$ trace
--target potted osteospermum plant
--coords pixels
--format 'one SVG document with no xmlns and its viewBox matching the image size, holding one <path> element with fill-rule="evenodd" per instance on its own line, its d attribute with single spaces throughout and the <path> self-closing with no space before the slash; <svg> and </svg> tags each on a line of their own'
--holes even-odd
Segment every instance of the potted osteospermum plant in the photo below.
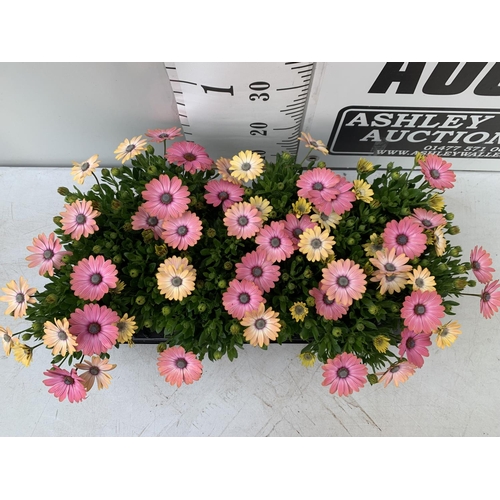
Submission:
<svg viewBox="0 0 500 500">
<path fill-rule="evenodd" d="M 141 135 L 125 140 L 115 151 L 119 166 L 101 169 L 98 154 L 72 166 L 72 175 L 78 186 L 58 188 L 64 199 L 52 233 L 38 235 L 27 248 L 28 268 L 37 268 L 47 281 L 43 290 L 34 290 L 24 277 L 7 284 L 0 299 L 7 304 L 6 314 L 29 321 L 29 328 L 18 332 L 0 327 L 5 353 L 28 367 L 37 348 L 46 346 L 52 357 L 43 382 L 56 397 L 79 403 L 91 390 L 108 388 L 116 365 L 111 362 L 113 349 L 123 344 L 133 345 L 145 337 L 158 344 L 157 372 L 172 385 L 190 384 L 202 377 L 204 359 L 236 358 L 246 344 L 266 350 L 270 343 L 302 342 L 301 362 L 307 367 L 322 362 L 323 384 L 342 397 L 360 389 L 367 383 L 401 384 L 422 367 L 433 342 L 442 348 L 451 346 L 461 333 L 459 322 L 450 319 L 465 288 L 476 284 L 467 276 L 470 270 L 484 287 L 478 296 L 482 315 L 489 319 L 500 307 L 500 284 L 494 279 L 490 254 L 477 245 L 464 260 L 462 249 L 449 241 L 458 231 L 441 195 L 457 181 L 449 163 L 435 155 L 417 155 L 409 172 L 391 163 L 384 168 L 360 158 L 356 179 L 351 182 L 319 161 L 298 160 L 288 153 L 278 154 L 273 163 L 247 149 L 213 161 L 202 146 L 181 140 L 180 128 L 147 131 L 149 142 L 161 145 L 159 154 Z M 300 139 L 310 149 L 328 153 L 323 143 L 304 133 Z M 82 185 L 93 178 L 94 183 L 84 191 Z"/>
</svg>

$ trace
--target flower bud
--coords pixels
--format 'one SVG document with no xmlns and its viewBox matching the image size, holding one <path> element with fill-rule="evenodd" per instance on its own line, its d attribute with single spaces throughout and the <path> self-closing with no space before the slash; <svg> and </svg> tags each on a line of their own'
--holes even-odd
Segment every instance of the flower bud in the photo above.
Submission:
<svg viewBox="0 0 500 500">
<path fill-rule="evenodd" d="M 155 253 L 159 258 L 164 257 L 167 255 L 168 251 L 167 246 L 164 244 L 160 244 L 162 245 L 155 245 Z"/>
<path fill-rule="evenodd" d="M 296 255 L 295 260 L 298 263 L 303 263 L 304 261 L 304 257 L 303 259 L 302 255 Z"/>
<path fill-rule="evenodd" d="M 120 255 L 116 255 L 112 258 L 112 262 L 115 264 L 120 264 L 122 261 L 122 256 Z"/>
<path fill-rule="evenodd" d="M 457 290 L 464 290 L 467 285 L 467 280 L 463 278 L 459 278 L 454 280 L 454 285 Z"/>
<path fill-rule="evenodd" d="M 143 296 L 137 296 L 135 300 L 136 304 L 141 305 L 145 304 L 146 300 L 147 299 Z"/>
<path fill-rule="evenodd" d="M 226 280 L 219 280 L 217 284 L 218 288 L 223 289 L 227 288 L 227 284 Z"/>
<path fill-rule="evenodd" d="M 359 322 L 360 323 L 357 323 L 355 327 L 356 329 L 357 330 L 361 332 L 362 331 L 364 331 L 365 327 L 363 323 Z"/>
<path fill-rule="evenodd" d="M 404 217 L 410 215 L 411 211 L 409 207 L 403 207 L 400 212 L 400 215 Z"/>
<path fill-rule="evenodd" d="M 438 265 L 438 270 L 442 272 L 446 272 L 448 269 L 448 267 L 446 263 L 443 262 Z"/>
<path fill-rule="evenodd" d="M 207 307 L 205 303 L 201 303 L 197 305 L 198 312 L 202 313 L 205 312 Z"/>
<path fill-rule="evenodd" d="M 135 278 L 139 276 L 140 272 L 139 270 L 134 268 L 129 271 L 129 275 L 133 278 Z"/>
<path fill-rule="evenodd" d="M 233 266 L 232 262 L 228 261 L 227 260 L 224 264 L 224 269 L 226 270 L 230 270 L 234 267 Z"/>
<path fill-rule="evenodd" d="M 353 227 L 355 223 L 355 220 L 351 218 L 349 218 L 348 220 L 347 218 L 345 225 L 346 223 L 346 227 Z"/>
<path fill-rule="evenodd" d="M 97 254 L 101 253 L 102 249 L 103 248 L 99 245 L 94 245 L 92 249 L 92 252 L 96 254 Z"/>
<path fill-rule="evenodd" d="M 282 153 L 281 158 L 286 161 L 290 160 L 292 157 L 289 153 L 285 151 L 285 152 Z"/>
<path fill-rule="evenodd" d="M 291 291 L 293 291 L 296 287 L 296 285 L 294 283 L 290 282 L 289 282 L 287 286 L 287 288 Z"/>
<path fill-rule="evenodd" d="M 324 161 L 320 161 L 319 163 L 318 161 L 317 167 L 320 168 L 324 168 L 326 167 L 326 163 Z"/>
<path fill-rule="evenodd" d="M 467 283 L 468 286 L 471 287 L 475 287 L 477 284 L 478 283 L 474 280 L 469 280 Z"/>
<path fill-rule="evenodd" d="M 385 224 L 387 222 L 387 218 L 385 216 L 381 216 L 378 218 L 378 222 L 381 224 Z"/>
<path fill-rule="evenodd" d="M 116 167 L 111 169 L 111 174 L 116 177 L 120 176 L 121 172 L 121 169 Z"/>
<path fill-rule="evenodd" d="M 59 187 L 57 190 L 58 194 L 63 195 L 61 196 L 66 196 L 70 194 L 70 192 L 68 188 L 66 187 Z"/>
<path fill-rule="evenodd" d="M 454 235 L 459 234 L 460 232 L 460 228 L 457 226 L 451 226 L 448 231 L 449 234 Z"/>
<path fill-rule="evenodd" d="M 379 200 L 378 200 L 375 199 L 370 202 L 370 207 L 374 209 L 379 208 L 381 204 Z"/>
<path fill-rule="evenodd" d="M 99 192 L 100 190 L 100 186 L 98 184 L 94 184 L 91 189 L 95 192 Z"/>
<path fill-rule="evenodd" d="M 274 210 L 272 210 L 269 214 L 269 218 L 271 218 L 272 219 L 277 217 L 277 212 Z"/>
<path fill-rule="evenodd" d="M 34 332 L 38 332 L 42 330 L 42 324 L 37 322 L 34 322 L 32 325 L 33 330 Z"/>
<path fill-rule="evenodd" d="M 167 344 L 165 342 L 161 342 L 163 343 L 158 344 L 156 348 L 157 352 L 160 353 L 161 353 L 167 349 Z"/>
<path fill-rule="evenodd" d="M 23 334 L 21 338 L 22 338 L 23 341 L 29 341 L 31 339 L 32 335 L 33 334 L 26 333 L 24 334 Z"/>
<path fill-rule="evenodd" d="M 253 194 L 253 190 L 251 188 L 247 187 L 244 190 L 244 194 L 248 196 L 251 196 Z"/>
<path fill-rule="evenodd" d="M 57 295 L 53 294 L 49 294 L 45 299 L 45 301 L 44 302 L 48 304 L 54 304 L 56 303 L 58 299 Z"/>
<path fill-rule="evenodd" d="M 116 252 L 121 249 L 120 248 L 119 246 L 115 244 L 115 245 L 112 246 L 112 251 L 114 252 Z"/>
<path fill-rule="evenodd" d="M 286 185 L 282 182 L 280 182 L 277 184 L 277 188 L 279 191 L 283 191 L 285 186 Z"/>
<path fill-rule="evenodd" d="M 215 351 L 213 355 L 214 360 L 218 360 L 222 358 L 223 354 L 222 352 L 218 350 L 219 351 Z"/>
<path fill-rule="evenodd" d="M 374 224 L 376 222 L 377 218 L 375 216 L 371 215 L 368 217 L 368 221 L 370 224 Z"/>
<path fill-rule="evenodd" d="M 75 202 L 78 198 L 76 195 L 72 194 L 65 196 L 65 202 L 69 204 L 71 204 Z"/>
<path fill-rule="evenodd" d="M 125 224 L 124 222 L 123 229 L 124 231 L 128 232 L 132 231 L 133 228 L 131 223 L 130 222 L 126 222 Z"/>
<path fill-rule="evenodd" d="M 153 146 L 150 144 L 148 144 L 146 148 L 146 151 L 150 154 L 154 154 L 155 151 Z"/>
<path fill-rule="evenodd" d="M 360 158 L 357 164 L 357 172 L 360 173 L 369 173 L 373 172 L 374 168 L 372 163 L 367 160 L 363 158 Z"/>
<path fill-rule="evenodd" d="M 122 205 L 122 203 L 118 200 L 114 199 L 113 201 L 112 199 L 111 206 L 112 210 L 116 211 L 120 209 Z"/>
<path fill-rule="evenodd" d="M 143 230 L 141 234 L 143 239 L 145 243 L 149 243 L 153 241 L 154 237 L 154 232 L 150 229 L 145 229 L 147 230 Z"/>
<path fill-rule="evenodd" d="M 147 168 L 147 173 L 153 176 L 157 175 L 158 173 L 158 171 L 156 167 L 157 166 L 151 165 Z"/>
<path fill-rule="evenodd" d="M 285 282 L 289 280 L 290 278 L 289 274 L 287 273 L 283 273 L 281 277 L 282 281 L 286 281 Z"/>
<path fill-rule="evenodd" d="M 308 267 L 304 272 L 303 274 L 304 278 L 308 279 L 312 277 L 313 273 L 312 272 Z"/>
<path fill-rule="evenodd" d="M 236 335 L 240 333 L 240 325 L 235 323 L 232 323 L 230 327 L 230 333 L 234 335 Z"/>
<path fill-rule="evenodd" d="M 334 327 L 331 333 L 333 337 L 337 338 L 341 336 L 342 334 L 342 329 L 339 327 Z"/>
<path fill-rule="evenodd" d="M 56 216 L 53 218 L 53 222 L 57 225 L 59 226 L 63 225 L 61 223 L 62 217 L 60 216 Z"/>
<path fill-rule="evenodd" d="M 207 231 L 207 236 L 211 238 L 215 237 L 216 236 L 216 232 L 215 229 L 211 228 L 210 227 Z"/>
<path fill-rule="evenodd" d="M 461 253 L 462 249 L 459 247 L 452 247 L 450 251 L 450 255 L 454 257 L 458 257 Z"/>
<path fill-rule="evenodd" d="M 399 305 L 396 303 L 392 303 L 390 307 L 391 311 L 395 313 L 400 311 L 400 305 Z"/>
<path fill-rule="evenodd" d="M 315 305 L 315 301 L 314 297 L 310 296 L 306 298 L 306 304 L 311 307 L 313 307 Z"/>
<path fill-rule="evenodd" d="M 170 315 L 171 311 L 171 308 L 169 306 L 165 306 L 163 307 L 162 308 L 162 314 L 163 316 L 167 316 Z"/>
<path fill-rule="evenodd" d="M 348 238 L 346 242 L 348 244 L 346 245 L 352 246 L 356 244 L 356 242 L 355 238 L 351 237 L 349 238 Z"/>
<path fill-rule="evenodd" d="M 381 291 L 377 291 L 375 294 L 375 298 L 379 301 L 383 301 L 385 299 L 384 295 L 379 292 Z"/>
<path fill-rule="evenodd" d="M 370 385 L 374 385 L 374 384 L 378 383 L 378 378 L 376 374 L 368 374 L 367 377 L 367 379 L 370 384 Z"/>
<path fill-rule="evenodd" d="M 425 268 L 429 266 L 429 260 L 427 259 L 422 259 L 420 263 L 423 268 Z"/>
<path fill-rule="evenodd" d="M 445 219 L 449 221 L 452 221 L 454 218 L 454 214 L 450 212 L 445 215 Z"/>
<path fill-rule="evenodd" d="M 398 180 L 400 177 L 401 176 L 399 172 L 397 171 L 395 171 L 391 173 L 391 178 L 394 180 Z"/>
<path fill-rule="evenodd" d="M 197 289 L 203 289 L 205 284 L 204 280 L 199 279 L 199 281 L 197 278 L 195 285 Z"/>
<path fill-rule="evenodd" d="M 144 328 L 148 328 L 148 329 L 152 328 L 153 324 L 153 320 L 152 319 L 149 319 L 145 320 L 143 324 Z"/>
<path fill-rule="evenodd" d="M 105 168 L 103 168 L 102 167 L 101 172 L 102 177 L 107 177 L 111 174 L 110 173 L 109 169 Z"/>
<path fill-rule="evenodd" d="M 368 312 L 372 315 L 376 315 L 379 311 L 380 310 L 379 307 L 373 304 L 368 307 Z"/>
</svg>

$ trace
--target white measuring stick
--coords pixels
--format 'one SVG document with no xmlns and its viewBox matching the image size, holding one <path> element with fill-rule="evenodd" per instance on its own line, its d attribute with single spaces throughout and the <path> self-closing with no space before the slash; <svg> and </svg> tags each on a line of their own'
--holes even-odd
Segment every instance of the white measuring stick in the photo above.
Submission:
<svg viewBox="0 0 500 500">
<path fill-rule="evenodd" d="M 185 139 L 203 146 L 214 161 L 221 157 L 231 158 L 243 150 L 253 150 L 269 161 L 275 161 L 277 153 L 288 152 L 296 155 L 304 115 L 315 66 L 313 62 L 287 62 L 283 63 L 164 63 L 176 101 Z"/>
</svg>

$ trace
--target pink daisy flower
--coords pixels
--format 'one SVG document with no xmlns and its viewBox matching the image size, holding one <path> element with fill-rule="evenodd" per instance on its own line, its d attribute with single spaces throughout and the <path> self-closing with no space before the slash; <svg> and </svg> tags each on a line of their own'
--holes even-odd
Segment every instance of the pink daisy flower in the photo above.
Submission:
<svg viewBox="0 0 500 500">
<path fill-rule="evenodd" d="M 160 129 L 148 130 L 145 135 L 150 138 L 150 142 L 155 142 L 159 143 L 163 142 L 167 140 L 171 140 L 177 137 L 181 137 L 182 135 L 181 128 L 177 127 L 173 127 L 168 129 Z"/>
<path fill-rule="evenodd" d="M 404 320 L 405 326 L 417 333 L 422 333 L 430 334 L 441 324 L 440 319 L 444 317 L 444 307 L 442 304 L 442 298 L 438 295 L 436 291 L 425 291 L 415 290 L 411 294 L 405 298 L 401 312 L 401 316 Z"/>
<path fill-rule="evenodd" d="M 145 185 L 145 189 L 142 193 L 142 197 L 147 201 L 142 206 L 149 214 L 161 219 L 174 218 L 178 217 L 188 209 L 189 199 L 190 193 L 187 187 L 183 185 L 180 179 L 175 176 L 171 178 L 167 175 L 161 174 L 158 179 L 153 179 Z"/>
<path fill-rule="evenodd" d="M 163 351 L 159 356 L 157 364 L 160 375 L 166 377 L 165 380 L 171 384 L 180 387 L 182 383 L 191 384 L 195 381 L 199 380 L 202 374 L 203 367 L 201 363 L 192 352 L 187 352 L 180 345 L 175 347 L 171 347 Z"/>
<path fill-rule="evenodd" d="M 354 184 L 348 181 L 344 177 L 340 176 L 340 178 L 336 188 L 339 192 L 333 200 L 325 202 L 322 206 L 327 210 L 322 210 L 325 214 L 329 215 L 332 211 L 340 215 L 352 208 L 352 204 L 356 199 L 356 194 L 351 190 L 354 188 Z"/>
<path fill-rule="evenodd" d="M 430 339 L 431 334 L 423 333 L 416 333 L 406 328 L 401 332 L 402 339 L 399 348 L 399 355 L 401 356 L 405 355 L 409 362 L 419 368 L 423 367 L 424 361 L 423 357 L 429 357 L 429 352 L 426 346 L 430 346 L 432 343 Z"/>
<path fill-rule="evenodd" d="M 407 379 L 415 373 L 416 366 L 407 361 L 404 361 L 390 367 L 382 376 L 379 381 L 380 383 L 384 382 L 384 388 L 392 381 L 396 387 L 401 383 L 405 382 Z"/>
<path fill-rule="evenodd" d="M 436 155 L 430 154 L 426 156 L 425 160 L 419 160 L 419 164 L 424 175 L 427 181 L 433 188 L 440 189 L 453 188 L 456 177 L 455 173 L 449 169 L 452 165 Z"/>
<path fill-rule="evenodd" d="M 280 276 L 279 266 L 274 264 L 267 259 L 267 252 L 258 249 L 243 256 L 241 262 L 236 264 L 236 278 L 239 280 L 245 280 L 253 282 L 262 290 L 265 292 L 269 292 L 274 287 Z"/>
<path fill-rule="evenodd" d="M 69 320 L 70 326 L 69 330 L 72 335 L 76 336 L 78 345 L 83 354 L 90 356 L 94 354 L 98 355 L 109 350 L 116 343 L 119 334 L 117 326 L 116 326 L 120 319 L 116 312 L 105 306 L 101 306 L 97 304 L 87 304 L 81 309 L 75 310 L 70 316 Z"/>
<path fill-rule="evenodd" d="M 286 214 L 286 221 L 284 221 L 285 232 L 292 242 L 293 250 L 298 250 L 299 236 L 307 229 L 315 227 L 316 223 L 313 222 L 308 215 L 304 215 L 299 218 L 293 214 Z"/>
<path fill-rule="evenodd" d="M 166 156 L 169 163 L 173 163 L 180 166 L 183 165 L 186 171 L 192 174 L 196 173 L 198 171 L 203 171 L 210 170 L 213 165 L 213 161 L 208 155 L 203 147 L 194 143 L 184 141 L 175 143 L 167 149 Z"/>
<path fill-rule="evenodd" d="M 78 241 L 81 236 L 87 237 L 99 229 L 94 219 L 99 216 L 99 212 L 93 209 L 91 201 L 81 200 L 77 200 L 70 205 L 65 204 L 66 211 L 59 213 L 62 217 L 61 221 L 64 234 L 69 234 L 74 240 Z"/>
<path fill-rule="evenodd" d="M 253 236 L 258 233 L 262 226 L 262 220 L 257 209 L 247 202 L 236 202 L 226 211 L 223 221 L 227 228 L 227 232 L 229 236 L 234 236 L 238 239 L 245 239 Z"/>
<path fill-rule="evenodd" d="M 263 227 L 260 231 L 255 240 L 260 249 L 266 252 L 268 260 L 272 262 L 279 262 L 285 260 L 292 255 L 294 250 L 292 241 L 288 236 L 285 230 L 285 223 L 282 221 L 274 221 Z"/>
<path fill-rule="evenodd" d="M 330 170 L 326 168 L 315 168 L 301 174 L 296 184 L 299 189 L 297 195 L 309 200 L 321 211 L 328 215 L 331 213 L 321 208 L 325 202 L 329 202 L 337 196 L 341 192 L 336 188 L 340 180 L 340 176 L 334 173 Z"/>
<path fill-rule="evenodd" d="M 366 290 L 366 276 L 358 264 L 349 259 L 338 259 L 340 260 L 330 262 L 327 267 L 322 269 L 323 279 L 321 283 L 329 299 L 334 300 L 338 303 L 345 306 L 350 306 L 354 300 L 359 300 Z"/>
<path fill-rule="evenodd" d="M 228 313 L 235 318 L 241 320 L 247 311 L 251 311 L 257 309 L 260 303 L 264 303 L 266 302 L 262 295 L 263 293 L 261 289 L 251 281 L 234 279 L 230 282 L 227 290 L 222 297 L 223 305 Z"/>
<path fill-rule="evenodd" d="M 177 218 L 173 219 L 168 219 L 164 221 L 162 226 L 164 230 L 162 237 L 169 246 L 175 249 L 184 250 L 191 246 L 194 246 L 200 238 L 202 233 L 202 223 L 199 217 L 195 214 L 187 210 L 184 214 Z"/>
<path fill-rule="evenodd" d="M 492 263 L 492 260 L 489 253 L 485 251 L 482 247 L 475 246 L 470 255 L 470 261 L 472 268 L 473 273 L 480 283 L 485 284 L 492 280 L 493 276 L 492 273 L 496 271 L 494 268 L 490 267 Z"/>
<path fill-rule="evenodd" d="M 48 378 L 42 381 L 48 387 L 50 387 L 49 391 L 62 402 L 66 397 L 71 403 L 75 402 L 77 403 L 82 401 L 86 396 L 86 391 L 84 387 L 82 378 L 78 376 L 76 370 L 72 368 L 71 373 L 54 365 L 52 369 L 44 372 L 44 373 Z"/>
<path fill-rule="evenodd" d="M 77 297 L 92 301 L 99 300 L 108 292 L 110 288 L 115 288 L 118 281 L 118 272 L 116 267 L 111 260 L 105 260 L 101 254 L 96 257 L 90 256 L 79 261 L 70 275 L 70 280 L 71 288 Z"/>
<path fill-rule="evenodd" d="M 244 190 L 241 186 L 235 184 L 224 180 L 211 180 L 205 185 L 205 189 L 207 192 L 204 197 L 208 203 L 216 207 L 222 203 L 222 208 L 224 212 L 232 205 L 236 202 L 240 202 L 243 200 Z"/>
<path fill-rule="evenodd" d="M 343 353 L 338 355 L 333 359 L 328 359 L 326 364 L 322 366 L 324 380 L 322 383 L 323 386 L 330 386 L 329 392 L 333 394 L 337 391 L 339 396 L 347 396 L 353 393 L 354 391 L 358 392 L 366 383 L 368 370 L 361 360 L 351 353 Z"/>
<path fill-rule="evenodd" d="M 138 211 L 131 217 L 132 223 L 132 228 L 135 230 L 152 230 L 155 240 L 161 238 L 163 231 L 162 227 L 163 219 L 160 219 L 147 211 L 144 207 L 144 205 L 138 206 Z"/>
<path fill-rule="evenodd" d="M 62 259 L 64 255 L 72 255 L 72 252 L 68 251 L 64 251 L 62 246 L 58 238 L 56 238 L 55 233 L 51 233 L 48 238 L 45 234 L 39 234 L 37 238 L 33 238 L 32 246 L 28 246 L 27 250 L 33 253 L 25 258 L 29 262 L 28 267 L 40 266 L 39 274 L 43 275 L 47 272 L 52 277 L 54 273 L 54 267 L 57 271 L 63 264 Z"/>
<path fill-rule="evenodd" d="M 442 225 L 446 225 L 447 221 L 443 215 L 438 213 L 421 208 L 417 208 L 413 210 L 414 215 L 410 215 L 409 217 L 419 224 L 424 230 L 427 229 L 435 228 Z"/>
<path fill-rule="evenodd" d="M 338 303 L 333 299 L 328 298 L 326 292 L 318 288 L 314 288 L 308 292 L 309 294 L 314 297 L 316 310 L 318 314 L 326 319 L 336 321 L 346 314 L 348 309 L 347 307 Z M 320 285 L 321 288 L 321 282 Z"/>
<path fill-rule="evenodd" d="M 387 223 L 384 231 L 382 235 L 384 242 L 384 247 L 389 249 L 396 248 L 396 255 L 403 253 L 410 259 L 418 257 L 425 251 L 426 247 L 427 237 L 423 232 L 423 228 L 413 219 L 409 217 L 406 217 L 400 221 L 393 220 Z"/>
<path fill-rule="evenodd" d="M 495 280 L 495 281 L 488 283 L 481 293 L 480 306 L 480 311 L 486 319 L 492 318 L 493 314 L 497 312 L 500 305 L 500 290 L 497 289 L 500 288 L 499 280 Z"/>
</svg>

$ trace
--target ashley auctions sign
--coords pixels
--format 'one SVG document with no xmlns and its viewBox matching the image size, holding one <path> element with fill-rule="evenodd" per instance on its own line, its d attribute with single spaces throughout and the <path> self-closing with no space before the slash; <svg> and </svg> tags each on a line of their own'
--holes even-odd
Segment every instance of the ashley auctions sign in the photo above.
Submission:
<svg viewBox="0 0 500 500">
<path fill-rule="evenodd" d="M 449 158 L 455 169 L 472 170 L 500 170 L 500 63 L 317 63 L 310 95 L 303 129 L 310 132 L 312 136 L 325 142 L 329 151 L 329 165 L 338 168 L 355 168 L 358 157 L 364 157 L 375 163 L 387 163 L 391 161 L 410 169 L 412 162 L 401 157 L 413 157 L 417 152 L 430 153 Z"/>
</svg>

